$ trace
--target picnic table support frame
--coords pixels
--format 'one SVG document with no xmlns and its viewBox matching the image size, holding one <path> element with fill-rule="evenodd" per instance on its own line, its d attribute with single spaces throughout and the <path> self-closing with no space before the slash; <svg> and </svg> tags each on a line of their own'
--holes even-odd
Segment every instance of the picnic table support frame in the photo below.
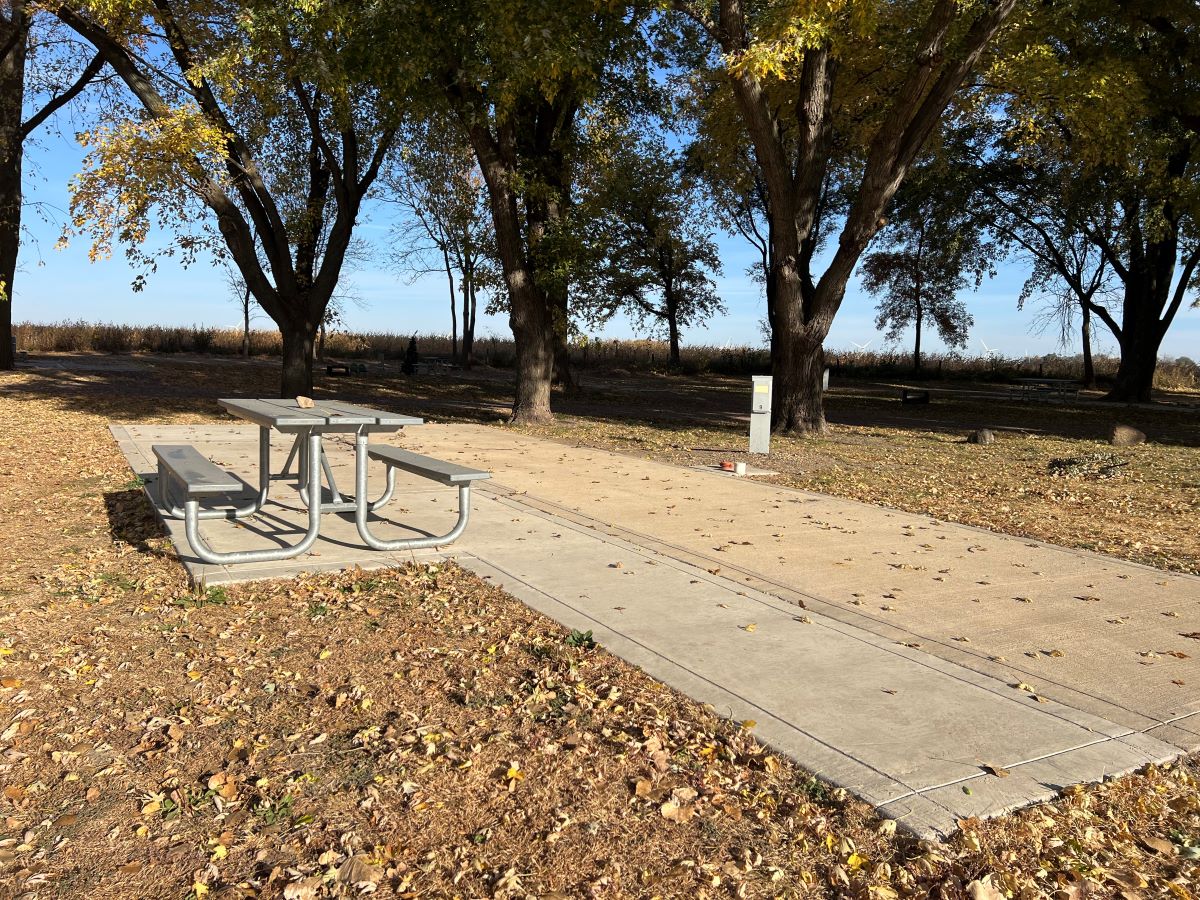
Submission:
<svg viewBox="0 0 1200 900">
<path fill-rule="evenodd" d="M 203 562 L 215 565 L 278 561 L 293 558 L 307 552 L 318 538 L 322 511 L 320 504 L 309 506 L 308 527 L 303 539 L 296 545 L 260 550 L 221 552 L 213 551 L 199 533 L 200 511 L 197 499 L 188 499 L 185 504 L 185 534 L 193 553 Z M 306 450 L 311 459 L 314 454 L 319 458 L 322 451 L 322 437 L 320 431 L 310 430 L 307 435 Z M 319 497 L 321 488 L 321 469 L 317 466 L 310 466 L 307 471 L 310 495 Z"/>
<path fill-rule="evenodd" d="M 323 447 L 321 453 L 322 469 L 330 489 L 332 501 L 327 503 L 321 503 L 320 507 L 323 512 L 348 512 L 357 509 L 357 498 L 347 499 L 340 492 L 336 485 L 326 454 Z M 308 456 L 302 443 L 306 432 L 302 431 L 297 435 L 293 450 L 293 454 L 289 456 L 285 474 L 293 458 L 299 456 L 298 477 L 298 490 L 301 500 L 307 508 L 310 504 L 311 494 L 305 485 L 308 469 Z M 395 490 L 396 478 L 395 471 L 389 468 L 386 475 L 385 489 L 377 499 L 368 503 L 369 510 L 374 511 L 383 507 L 392 499 Z M 367 425 L 357 429 L 355 433 L 356 453 L 359 444 L 366 446 L 371 429 Z M 300 448 L 299 455 L 294 452 L 296 447 Z"/>
<path fill-rule="evenodd" d="M 242 519 L 256 514 L 261 511 L 268 501 L 270 485 L 270 427 L 259 426 L 259 487 L 257 499 L 245 506 L 228 509 L 197 509 L 196 516 L 198 520 L 226 519 Z M 166 513 L 172 518 L 181 520 L 186 518 L 186 507 L 180 507 L 171 499 L 169 490 L 170 480 L 160 464 L 158 490 L 160 501 Z"/>
<path fill-rule="evenodd" d="M 357 503 L 355 507 L 355 523 L 360 536 L 366 545 L 372 549 L 381 551 L 414 550 L 442 546 L 453 542 L 464 532 L 468 524 L 470 509 L 470 482 L 458 485 L 459 509 L 456 525 L 444 536 L 432 536 L 386 541 L 378 539 L 371 533 L 368 523 L 368 516 L 376 507 L 368 503 Z M 356 441 L 356 496 L 366 498 L 368 489 L 368 446 L 365 434 Z M 388 494 L 394 481 L 394 467 L 387 466 L 389 481 Z"/>
</svg>

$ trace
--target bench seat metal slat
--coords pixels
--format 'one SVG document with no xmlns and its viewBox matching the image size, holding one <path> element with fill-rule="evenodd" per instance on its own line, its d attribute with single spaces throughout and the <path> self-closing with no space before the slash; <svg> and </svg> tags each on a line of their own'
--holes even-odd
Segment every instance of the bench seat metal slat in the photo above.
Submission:
<svg viewBox="0 0 1200 900">
<path fill-rule="evenodd" d="M 447 462 L 389 446 L 373 444 L 368 446 L 368 455 L 373 459 L 384 462 L 392 466 L 447 484 L 461 484 L 492 477 L 490 473 L 477 470 L 451 462 Z"/>
<path fill-rule="evenodd" d="M 158 459 L 185 487 L 189 495 L 220 494 L 241 491 L 243 486 L 241 481 L 206 459 L 192 445 L 153 445 L 152 449 Z"/>
</svg>

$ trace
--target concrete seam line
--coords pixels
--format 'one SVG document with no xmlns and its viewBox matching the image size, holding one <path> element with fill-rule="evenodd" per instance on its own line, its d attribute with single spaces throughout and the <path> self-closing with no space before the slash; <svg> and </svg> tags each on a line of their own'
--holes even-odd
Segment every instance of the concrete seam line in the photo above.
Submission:
<svg viewBox="0 0 1200 900">
<path fill-rule="evenodd" d="M 967 667 L 955 661 L 918 650 L 919 655 L 902 653 L 897 647 L 876 644 L 862 637 L 863 632 L 881 640 L 895 641 L 891 638 L 815 610 L 810 610 L 816 615 L 859 633 L 844 630 L 825 623 L 820 624 L 840 634 L 954 679 L 960 683 L 986 691 L 1004 700 L 1025 708 L 1019 697 L 1013 696 L 1008 684 L 996 676 Z M 615 546 L 623 546 L 624 551 L 646 557 L 650 552 L 674 565 L 677 571 L 686 571 L 678 566 L 694 570 L 691 574 L 718 587 L 736 584 L 744 596 L 753 601 L 780 612 L 786 612 L 744 590 L 746 586 L 728 579 L 722 579 L 685 560 L 638 545 L 619 536 L 607 535 L 600 531 L 560 517 L 553 512 L 541 510 L 522 501 L 530 495 L 508 495 L 494 498 L 499 502 L 547 521 Z M 1037 710 L 1043 714 L 1094 733 L 1096 729 L 1078 720 L 1078 716 L 1064 715 L 1063 710 L 1082 715 L 1093 715 L 1064 702 L 1055 700 L 1055 705 L 1062 710 Z M 1087 697 L 1119 710 L 1154 721 L 1145 715 L 1080 690 L 1048 681 L 1053 685 L 1065 691 Z M 785 599 L 768 593 L 752 589 L 755 594 L 764 594 L 790 606 L 794 606 Z M 960 671 L 970 672 L 981 679 L 986 679 L 989 683 L 984 685 L 972 678 L 964 676 Z M 929 660 L 936 660 L 959 671 L 949 672 L 934 664 Z M 1117 728 L 1124 727 L 1098 714 L 1095 718 Z M 902 633 L 918 637 L 924 637 L 914 632 L 896 629 Z M 1019 673 L 1032 674 L 1013 666 L 1013 670 Z M 820 601 L 824 604 L 833 605 L 828 601 Z"/>
<path fill-rule="evenodd" d="M 502 576 L 513 580 L 526 589 L 544 598 L 554 605 L 560 606 L 593 623 L 621 640 L 629 643 L 667 664 L 735 698 L 820 746 L 873 772 L 916 793 L 913 788 L 898 778 L 866 762 L 814 735 L 758 703 L 745 697 L 681 663 L 674 660 L 644 643 L 617 630 L 589 613 L 553 596 L 515 574 L 483 557 L 473 554 L 473 558 Z"/>
<path fill-rule="evenodd" d="M 749 481 L 748 484 L 773 490 L 780 490 L 822 500 L 831 500 L 850 504 L 872 510 L 886 510 L 904 515 L 919 516 L 956 528 L 962 528 L 1006 540 L 1033 542 L 1045 549 L 1083 558 L 1136 567 L 1148 573 L 1165 574 L 1192 580 L 1200 581 L 1200 575 L 1160 569 L 1133 561 L 1085 550 L 1060 546 L 1036 538 L 1014 535 L 964 523 L 945 521 L 930 513 L 909 511 L 887 506 L 863 502 L 779 484 Z M 587 447 L 552 438 L 526 438 L 530 440 L 555 443 L 575 449 L 585 449 L 670 469 L 680 472 L 693 471 L 677 465 L 618 451 Z"/>
<path fill-rule="evenodd" d="M 822 614 L 827 617 L 886 639 L 896 639 L 880 632 L 884 629 L 932 643 L 950 653 L 976 661 L 981 665 L 987 662 L 981 654 L 958 647 L 953 647 L 938 639 L 859 612 L 849 610 L 832 600 L 786 585 L 760 574 L 723 561 L 717 560 L 668 541 L 612 524 L 529 493 L 508 489 L 508 498 L 519 497 L 524 499 L 515 501 L 536 512 L 538 507 L 522 502 L 526 500 L 560 510 L 566 515 L 588 520 L 610 530 L 610 537 L 630 541 L 611 532 L 621 532 L 702 560 L 752 578 L 762 583 L 799 596 L 825 608 Z M 1061 691 L 1087 698 L 1102 705 L 1154 723 L 1156 719 L 1139 711 L 1080 689 L 1048 679 L 1044 673 L 1037 673 L 1009 662 L 1004 668 L 1021 675 L 1037 678 Z M 936 654 L 927 654 L 933 657 L 992 679 L 1000 680 L 997 676 Z M 665 558 L 671 558 L 688 565 L 695 564 L 658 550 Z M 771 594 L 786 603 L 792 603 L 785 597 Z M 864 621 L 876 627 L 868 627 L 855 622 Z M 558 515 L 551 510 L 543 512 L 549 515 Z M 846 621 L 848 617 L 857 621 Z M 593 527 L 598 533 L 600 528 Z"/>
</svg>

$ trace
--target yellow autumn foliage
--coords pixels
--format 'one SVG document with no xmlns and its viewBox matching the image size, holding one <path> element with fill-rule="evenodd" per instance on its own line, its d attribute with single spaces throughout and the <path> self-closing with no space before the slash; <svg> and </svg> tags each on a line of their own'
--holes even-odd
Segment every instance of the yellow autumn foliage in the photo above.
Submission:
<svg viewBox="0 0 1200 900">
<path fill-rule="evenodd" d="M 141 244 L 149 233 L 151 208 L 157 205 L 174 217 L 190 221 L 200 213 L 198 206 L 203 183 L 224 179 L 222 161 L 227 135 L 199 112 L 195 104 L 188 103 L 161 117 L 119 120 L 102 125 L 77 137 L 86 151 L 81 172 L 71 182 L 72 221 L 75 228 L 91 236 L 90 256 L 93 260 L 111 255 L 114 239 L 127 244 Z"/>
</svg>

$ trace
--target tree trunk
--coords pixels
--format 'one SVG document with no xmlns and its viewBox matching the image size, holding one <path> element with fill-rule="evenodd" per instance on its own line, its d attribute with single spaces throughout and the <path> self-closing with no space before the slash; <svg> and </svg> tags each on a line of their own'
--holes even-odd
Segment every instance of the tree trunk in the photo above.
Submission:
<svg viewBox="0 0 1200 900">
<path fill-rule="evenodd" d="M 668 292 L 666 300 L 666 306 L 669 343 L 670 365 L 671 369 L 680 369 L 680 348 L 678 314 L 678 305 L 674 298 L 673 292 Z"/>
<path fill-rule="evenodd" d="M 1160 313 L 1166 305 L 1171 285 L 1169 278 L 1155 280 L 1145 269 L 1129 272 L 1125 285 L 1120 338 L 1120 360 L 1117 374 L 1112 388 L 1103 399 L 1118 402 L 1151 402 L 1154 375 L 1157 365 L 1158 350 L 1166 329 L 1159 320 Z"/>
<path fill-rule="evenodd" d="M 824 433 L 827 428 L 823 407 L 822 376 L 824 366 L 823 341 L 829 328 L 821 319 L 801 320 L 805 308 L 803 279 L 795 255 L 778 251 L 772 271 L 772 282 L 767 293 L 771 326 L 771 356 L 773 383 L 772 431 L 782 433 Z"/>
<path fill-rule="evenodd" d="M 921 369 L 921 345 L 923 312 L 919 305 L 915 321 L 915 339 L 913 359 L 914 369 L 914 373 L 919 373 Z"/>
<path fill-rule="evenodd" d="M 459 362 L 457 331 L 457 311 L 456 306 L 457 300 L 452 269 L 448 250 L 444 245 L 442 249 L 444 260 L 444 266 L 449 286 L 449 300 L 452 325 L 451 337 L 452 343 L 452 361 Z"/>
<path fill-rule="evenodd" d="M 773 379 L 774 431 L 786 433 L 824 433 L 827 429 L 823 404 L 822 377 L 824 366 L 823 338 L 812 337 L 805 329 L 789 334 L 779 334 L 772 340 L 778 351 L 772 365 Z"/>
<path fill-rule="evenodd" d="M 503 271 L 510 302 L 509 320 L 514 337 L 516 364 L 516 386 L 511 422 L 519 424 L 545 423 L 554 420 L 550 406 L 551 386 L 554 370 L 554 344 L 555 336 L 553 312 L 545 292 L 537 282 L 536 273 L 529 260 L 515 194 L 511 186 L 518 181 L 515 163 L 503 157 L 501 146 L 486 125 L 478 121 L 466 121 L 467 126 L 487 187 L 497 249 Z M 507 137 L 504 144 L 512 144 Z"/>
<path fill-rule="evenodd" d="M 282 338 L 282 376 L 280 394 L 282 398 L 288 399 L 300 396 L 311 396 L 313 388 L 313 353 L 316 328 L 302 326 L 291 325 L 280 327 Z"/>
<path fill-rule="evenodd" d="M 1096 383 L 1091 342 L 1091 314 L 1087 306 L 1083 306 L 1082 313 L 1081 337 L 1083 361 L 1083 387 L 1088 388 L 1094 388 Z"/>
<path fill-rule="evenodd" d="M 22 119 L 25 79 L 25 60 L 27 49 L 27 29 L 23 2 L 13 2 L 7 28 L 0 28 L 0 43 L 11 43 L 11 49 L 0 61 L 0 370 L 12 370 L 16 365 L 12 349 L 13 289 L 19 252 L 22 203 L 23 124 Z"/>
<path fill-rule="evenodd" d="M 243 302 L 243 328 L 242 355 L 244 359 L 249 359 L 250 355 L 250 320 L 252 297 L 251 289 L 247 286 Z"/>
<path fill-rule="evenodd" d="M 1118 370 L 1113 387 L 1103 399 L 1116 402 L 1151 402 L 1154 373 L 1157 365 L 1157 346 L 1150 348 L 1150 342 L 1132 340 L 1121 342 L 1120 359 Z"/>
<path fill-rule="evenodd" d="M 461 284 L 463 291 L 463 306 L 462 315 L 463 321 L 462 336 L 462 365 L 470 370 L 473 363 L 473 348 L 475 332 L 476 292 L 472 275 L 471 280 L 463 280 Z"/>
<path fill-rule="evenodd" d="M 514 337 L 516 364 L 516 392 L 511 419 L 516 424 L 537 424 L 552 421 L 553 417 L 550 407 L 551 386 L 555 365 L 555 343 L 553 323 L 541 292 L 531 285 L 525 290 L 514 290 L 511 281 L 509 286 L 511 307 L 510 322 Z"/>
</svg>

